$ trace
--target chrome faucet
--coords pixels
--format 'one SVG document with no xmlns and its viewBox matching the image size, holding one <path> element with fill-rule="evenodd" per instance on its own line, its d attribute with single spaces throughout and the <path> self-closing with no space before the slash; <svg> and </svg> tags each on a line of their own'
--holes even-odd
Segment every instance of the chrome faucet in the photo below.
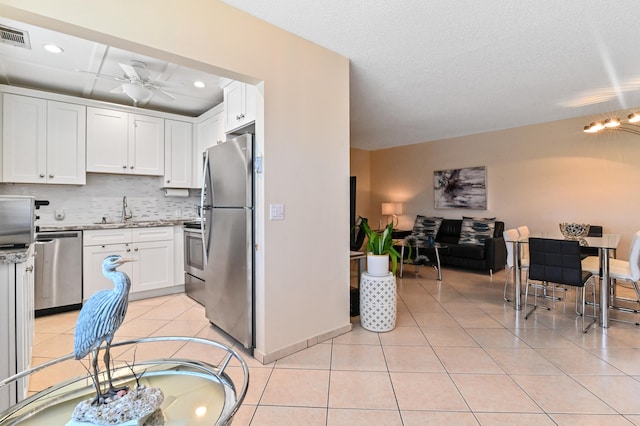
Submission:
<svg viewBox="0 0 640 426">
<path fill-rule="evenodd" d="M 122 213 L 121 220 L 123 223 L 127 220 L 132 218 L 132 213 L 130 209 L 128 214 L 127 211 L 127 206 L 128 208 L 127 202 L 127 198 L 128 197 L 124 196 L 122 202 Z"/>
</svg>

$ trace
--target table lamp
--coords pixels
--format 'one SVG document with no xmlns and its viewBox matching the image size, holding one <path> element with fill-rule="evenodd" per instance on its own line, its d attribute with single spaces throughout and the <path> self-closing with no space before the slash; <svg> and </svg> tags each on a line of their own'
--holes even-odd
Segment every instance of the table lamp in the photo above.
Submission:
<svg viewBox="0 0 640 426">
<path fill-rule="evenodd" d="M 402 214 L 403 212 L 403 204 L 398 202 L 383 202 L 381 207 L 382 215 L 387 217 L 392 215 L 392 221 L 394 228 L 398 225 L 399 221 L 397 215 Z"/>
</svg>

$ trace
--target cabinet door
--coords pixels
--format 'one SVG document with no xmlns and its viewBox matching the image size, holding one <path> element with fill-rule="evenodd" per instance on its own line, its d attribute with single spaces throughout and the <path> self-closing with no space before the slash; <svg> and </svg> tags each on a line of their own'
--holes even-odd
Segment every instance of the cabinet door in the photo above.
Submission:
<svg viewBox="0 0 640 426">
<path fill-rule="evenodd" d="M 16 288 L 16 264 L 0 263 L 0 377 L 5 378 L 10 376 L 16 373 L 16 351 L 15 338 L 16 316 L 15 304 L 16 296 L 15 292 Z M 0 412 L 5 410 L 16 403 L 16 388 L 14 384 L 0 388 Z"/>
<path fill-rule="evenodd" d="M 113 173 L 128 173 L 128 155 L 127 150 L 128 142 L 128 113 L 99 108 L 87 107 L 87 141 L 86 155 L 87 159 L 86 170 L 90 172 Z"/>
<path fill-rule="evenodd" d="M 30 368 L 31 362 L 35 323 L 34 316 L 35 309 L 34 266 L 34 258 L 33 247 L 28 252 L 27 260 L 22 264 L 17 264 L 16 279 L 16 297 L 15 301 L 16 305 L 16 359 L 17 365 L 16 372 L 24 371 Z M 29 376 L 18 381 L 17 396 L 17 400 L 20 401 L 28 396 L 28 384 Z"/>
<path fill-rule="evenodd" d="M 153 175 L 164 176 L 164 119 L 160 118 L 133 114 L 129 114 L 129 142 L 128 155 L 129 161 L 128 166 L 131 173 L 142 175 Z"/>
<path fill-rule="evenodd" d="M 165 120 L 165 149 L 164 186 L 171 188 L 188 188 L 192 186 L 193 152 L 193 135 L 191 123 L 171 120 Z"/>
<path fill-rule="evenodd" d="M 86 184 L 85 161 L 86 133 L 86 106 L 48 101 L 47 108 L 47 152 L 46 156 L 47 172 L 47 183 L 64 184 Z"/>
<path fill-rule="evenodd" d="M 234 81 L 223 88 L 225 109 L 225 128 L 226 134 L 248 125 L 255 121 L 256 97 L 256 87 L 238 81 Z"/>
<path fill-rule="evenodd" d="M 225 113 L 225 130 L 227 133 L 243 125 L 244 121 L 246 107 L 245 84 L 239 81 L 235 81 L 224 87 L 223 91 L 224 95 Z"/>
<path fill-rule="evenodd" d="M 3 143 L 2 147 L 3 153 L 3 181 L 19 183 L 46 183 L 46 138 L 47 100 L 4 93 L 3 98 Z"/>
<path fill-rule="evenodd" d="M 102 264 L 106 256 L 114 254 L 122 256 L 124 258 L 132 258 L 132 251 L 130 242 L 123 244 L 113 244 L 83 247 L 83 302 L 98 291 L 105 289 L 113 289 L 114 285 L 112 281 L 108 280 L 102 273 Z M 133 280 L 132 262 L 121 265 L 118 270 L 125 273 Z"/>
<path fill-rule="evenodd" d="M 133 293 L 169 287 L 174 285 L 174 253 L 173 240 L 166 241 L 134 242 L 133 256 L 136 261 L 132 263 L 133 269 L 132 287 L 131 292 Z"/>
<path fill-rule="evenodd" d="M 200 188 L 202 184 L 203 161 L 204 151 L 211 146 L 224 142 L 226 138 L 224 123 L 225 119 L 224 114 L 224 110 L 220 110 L 220 112 L 207 119 L 202 122 L 197 124 L 197 138 L 196 149 L 193 158 L 193 187 Z"/>
</svg>

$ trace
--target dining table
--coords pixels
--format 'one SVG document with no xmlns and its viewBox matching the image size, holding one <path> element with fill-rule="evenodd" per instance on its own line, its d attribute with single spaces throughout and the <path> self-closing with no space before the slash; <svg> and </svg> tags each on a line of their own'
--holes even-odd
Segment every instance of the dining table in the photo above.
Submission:
<svg viewBox="0 0 640 426">
<path fill-rule="evenodd" d="M 614 256 L 621 238 L 620 234 L 602 234 L 602 237 L 583 237 L 579 238 L 580 244 L 585 246 L 597 248 L 600 266 L 600 272 L 599 313 L 598 324 L 605 329 L 609 326 L 609 314 L 608 309 L 610 305 L 609 299 L 611 282 L 610 273 L 610 257 Z M 518 311 L 522 309 L 522 283 L 521 278 L 522 273 L 521 263 L 523 246 L 528 244 L 528 237 L 560 239 L 565 239 L 560 233 L 548 232 L 533 232 L 527 237 L 511 240 L 505 240 L 505 243 L 514 244 L 513 257 L 513 280 L 514 284 L 513 295 L 513 308 Z"/>
</svg>

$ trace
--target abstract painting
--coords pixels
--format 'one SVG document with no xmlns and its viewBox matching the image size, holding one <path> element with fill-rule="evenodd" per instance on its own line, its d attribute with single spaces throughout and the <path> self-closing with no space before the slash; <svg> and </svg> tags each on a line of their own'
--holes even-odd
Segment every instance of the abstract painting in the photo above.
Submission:
<svg viewBox="0 0 640 426">
<path fill-rule="evenodd" d="M 477 167 L 434 171 L 434 190 L 435 208 L 457 208 L 487 210 L 486 177 L 486 167 Z"/>
</svg>

